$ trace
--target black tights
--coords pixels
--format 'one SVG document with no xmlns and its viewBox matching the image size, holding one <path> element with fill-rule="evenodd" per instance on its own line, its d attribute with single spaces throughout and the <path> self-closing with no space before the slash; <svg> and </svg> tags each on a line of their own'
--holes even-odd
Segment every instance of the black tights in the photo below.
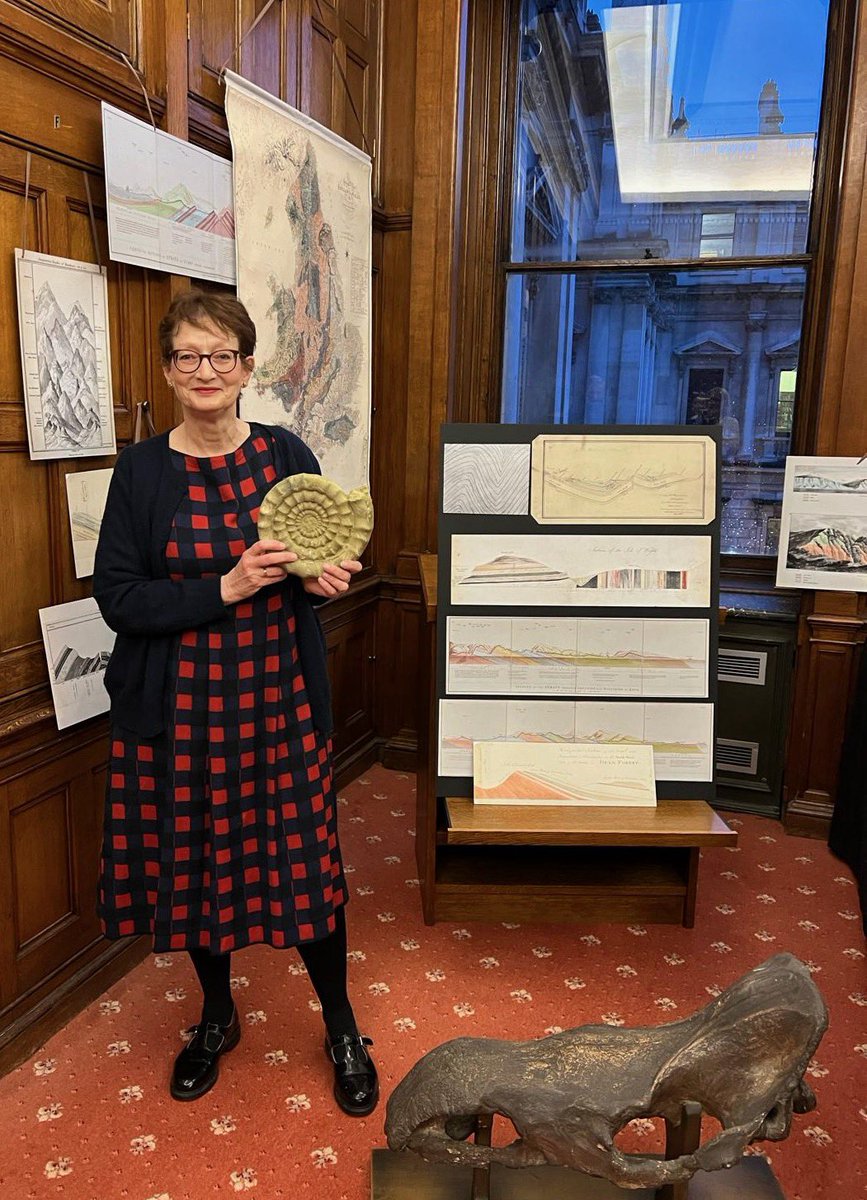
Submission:
<svg viewBox="0 0 867 1200">
<path fill-rule="evenodd" d="M 332 1038 L 348 1033 L 355 1034 L 357 1029 L 347 990 L 347 938 L 344 906 L 340 905 L 335 911 L 336 929 L 324 939 L 298 944 L 297 949 L 322 1007 L 322 1013 L 328 1035 Z M 232 1017 L 233 1007 L 230 984 L 231 954 L 211 955 L 207 949 L 193 949 L 189 953 L 204 993 L 202 1022 L 228 1023 Z"/>
</svg>

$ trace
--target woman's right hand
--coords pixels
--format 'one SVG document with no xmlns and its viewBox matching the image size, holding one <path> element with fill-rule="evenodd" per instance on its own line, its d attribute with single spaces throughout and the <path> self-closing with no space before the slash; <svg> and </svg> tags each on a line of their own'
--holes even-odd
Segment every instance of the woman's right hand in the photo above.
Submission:
<svg viewBox="0 0 867 1200">
<path fill-rule="evenodd" d="M 266 539 L 258 541 L 246 550 L 232 569 L 221 580 L 221 595 L 225 604 L 232 604 L 245 600 L 257 593 L 261 588 L 284 580 L 287 576 L 282 565 L 296 561 L 299 555 L 286 549 L 283 542 Z"/>
</svg>

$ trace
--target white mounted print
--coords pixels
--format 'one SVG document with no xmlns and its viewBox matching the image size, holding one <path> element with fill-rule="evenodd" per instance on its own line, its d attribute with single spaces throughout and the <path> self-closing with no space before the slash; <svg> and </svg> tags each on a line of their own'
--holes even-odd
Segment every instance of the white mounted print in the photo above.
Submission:
<svg viewBox="0 0 867 1200">
<path fill-rule="evenodd" d="M 111 369 L 107 318 L 108 306 L 105 270 L 92 264 L 16 249 L 15 256 L 20 342 L 30 458 L 36 460 L 105 456 L 116 451 L 111 384 Z"/>
<path fill-rule="evenodd" d="M 76 578 L 90 577 L 93 573 L 95 553 L 110 482 L 113 474 L 112 468 L 91 471 L 69 472 L 66 476 L 67 502 Z"/>
<path fill-rule="evenodd" d="M 109 697 L 104 685 L 103 678 L 114 644 L 115 634 L 104 622 L 94 599 L 88 598 L 41 609 L 39 614 L 58 729 L 64 728 L 109 710 Z"/>
<path fill-rule="evenodd" d="M 867 591 L 867 465 L 856 458 L 822 457 L 789 457 L 786 463 L 777 572 L 777 586 L 858 592 Z"/>
<path fill-rule="evenodd" d="M 539 435 L 532 443 L 532 515 L 541 524 L 693 525 L 707 524 L 714 519 L 716 500 L 716 443 L 705 435 L 618 435 Z"/>
<path fill-rule="evenodd" d="M 530 466 L 530 445 L 526 444 L 447 443 L 444 447 L 443 474 L 443 513 L 451 513 L 497 515 L 525 515 L 529 508 Z"/>
<path fill-rule="evenodd" d="M 454 617 L 447 618 L 446 631 L 448 645 L 446 691 L 453 695 L 590 695 L 620 697 L 705 697 L 708 689 L 709 622 L 705 619 L 660 619 L 552 617 Z"/>
<path fill-rule="evenodd" d="M 534 534 L 455 534 L 451 540 L 451 604 L 456 605 L 535 607 L 707 607 L 710 601 L 711 571 L 711 538 L 703 536 L 615 534 Z"/>
<path fill-rule="evenodd" d="M 653 746 L 656 780 L 707 782 L 713 779 L 712 751 L 714 716 L 712 703 L 588 702 L 489 699 L 485 700 L 443 699 L 439 705 L 439 776 L 444 777 L 471 777 L 473 772 L 473 745 L 475 741 L 559 742 L 601 745 L 635 744 Z"/>
</svg>

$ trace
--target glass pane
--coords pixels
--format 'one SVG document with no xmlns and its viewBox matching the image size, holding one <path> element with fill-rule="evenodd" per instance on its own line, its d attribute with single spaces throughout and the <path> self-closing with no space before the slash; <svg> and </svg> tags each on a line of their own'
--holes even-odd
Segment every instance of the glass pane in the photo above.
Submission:
<svg viewBox="0 0 867 1200">
<path fill-rule="evenodd" d="M 700 269 L 664 272 L 648 270 L 511 274 L 507 287 L 502 421 L 506 422 L 597 424 L 721 424 L 723 433 L 723 484 L 722 551 L 745 554 L 775 554 L 785 460 L 789 447 L 806 275 L 801 267 L 758 269 Z"/>
<path fill-rule="evenodd" d="M 634 260 L 701 257 L 703 238 L 733 238 L 725 255 L 774 257 L 805 252 L 823 74 L 829 0 L 688 0 L 639 4 L 626 0 L 522 0 L 512 261 Z"/>
</svg>

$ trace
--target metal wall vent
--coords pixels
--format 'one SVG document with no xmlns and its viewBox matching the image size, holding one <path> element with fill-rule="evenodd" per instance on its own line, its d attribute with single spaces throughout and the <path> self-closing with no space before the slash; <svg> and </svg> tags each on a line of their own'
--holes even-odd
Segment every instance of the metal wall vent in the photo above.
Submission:
<svg viewBox="0 0 867 1200">
<path fill-rule="evenodd" d="M 755 776 L 757 772 L 759 749 L 759 743 L 732 739 L 716 738 L 716 767 L 722 771 L 746 774 Z"/>
<path fill-rule="evenodd" d="M 768 651 L 745 651 L 721 646 L 718 657 L 718 677 L 720 681 L 741 683 L 760 686 L 765 685 L 768 655 Z"/>
</svg>

